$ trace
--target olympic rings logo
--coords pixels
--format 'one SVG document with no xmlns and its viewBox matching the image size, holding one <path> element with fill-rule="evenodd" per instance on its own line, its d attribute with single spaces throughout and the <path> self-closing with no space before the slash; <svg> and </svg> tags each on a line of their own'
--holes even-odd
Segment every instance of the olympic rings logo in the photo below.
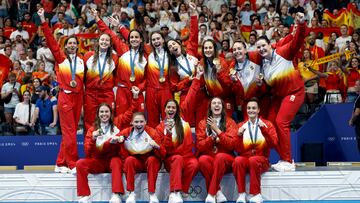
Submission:
<svg viewBox="0 0 360 203">
<path fill-rule="evenodd" d="M 195 186 L 190 186 L 189 191 L 189 195 L 191 198 L 195 198 L 200 194 L 202 193 L 202 189 L 201 186 L 197 185 Z"/>
</svg>

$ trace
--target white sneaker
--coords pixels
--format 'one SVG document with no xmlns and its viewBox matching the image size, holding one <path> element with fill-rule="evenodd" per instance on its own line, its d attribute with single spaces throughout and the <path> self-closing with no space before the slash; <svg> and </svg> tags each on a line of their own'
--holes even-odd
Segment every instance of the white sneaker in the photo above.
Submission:
<svg viewBox="0 0 360 203">
<path fill-rule="evenodd" d="M 213 195 L 208 194 L 205 200 L 205 203 L 216 203 L 215 196 L 211 196 Z"/>
<path fill-rule="evenodd" d="M 272 163 L 271 168 L 277 167 L 284 161 L 280 160 L 275 164 L 273 164 Z"/>
<path fill-rule="evenodd" d="M 54 169 L 55 174 L 56 173 L 60 173 L 64 174 L 69 173 L 70 169 L 64 166 L 58 166 L 56 165 Z"/>
<path fill-rule="evenodd" d="M 261 194 L 260 193 L 256 195 L 251 198 L 250 197 L 250 201 L 249 199 L 250 203 L 263 203 L 263 199 Z"/>
<path fill-rule="evenodd" d="M 70 169 L 69 169 L 68 173 L 73 174 L 71 175 L 76 175 L 77 171 L 75 166 L 74 168 Z"/>
<path fill-rule="evenodd" d="M 177 195 L 176 202 L 179 203 L 183 203 L 183 200 L 181 192 L 176 192 L 176 197 Z"/>
<path fill-rule="evenodd" d="M 282 161 L 282 162 L 274 166 L 272 166 L 273 169 L 279 172 L 290 172 L 295 171 L 295 166 L 294 162 L 290 163 L 286 161 Z"/>
<path fill-rule="evenodd" d="M 180 192 L 171 192 L 169 196 L 169 198 L 168 203 L 183 203 L 183 200 Z"/>
<path fill-rule="evenodd" d="M 136 203 L 136 196 L 135 192 L 130 192 L 129 195 L 126 200 L 126 203 Z"/>
<path fill-rule="evenodd" d="M 159 203 L 159 201 L 155 193 L 151 193 L 153 194 L 150 194 L 149 201 L 149 203 Z"/>
<path fill-rule="evenodd" d="M 216 202 L 219 203 L 223 202 L 227 202 L 227 198 L 225 196 L 222 192 L 223 191 L 219 190 L 216 195 Z"/>
<path fill-rule="evenodd" d="M 121 203 L 121 199 L 119 194 L 113 193 L 111 199 L 110 198 L 109 203 Z"/>
<path fill-rule="evenodd" d="M 236 201 L 236 203 L 246 203 L 246 193 L 245 192 L 243 193 L 239 193 L 239 195 Z"/>
<path fill-rule="evenodd" d="M 90 196 L 81 196 L 79 200 L 77 201 L 80 203 L 91 203 Z"/>
</svg>

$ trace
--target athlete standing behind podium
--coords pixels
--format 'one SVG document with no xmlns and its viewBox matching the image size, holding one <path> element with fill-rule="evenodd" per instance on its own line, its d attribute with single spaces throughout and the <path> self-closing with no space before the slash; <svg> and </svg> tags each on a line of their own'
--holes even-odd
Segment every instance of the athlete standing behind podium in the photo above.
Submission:
<svg viewBox="0 0 360 203">
<path fill-rule="evenodd" d="M 160 117 L 163 121 L 165 118 L 165 113 L 164 109 L 166 101 L 173 98 L 172 93 L 170 89 L 170 81 L 168 75 L 169 61 L 169 57 L 164 45 L 164 38 L 162 34 L 158 32 L 154 32 L 150 35 L 151 45 L 153 49 L 148 58 L 148 64 L 146 72 L 146 96 L 145 100 L 146 106 L 146 110 L 148 118 L 148 126 L 155 128 L 160 122 Z"/>
<path fill-rule="evenodd" d="M 84 61 L 81 57 L 77 55 L 78 43 L 76 37 L 71 36 L 65 40 L 64 50 L 61 50 L 59 45 L 53 36 L 51 30 L 45 20 L 43 7 L 38 12 L 42 23 L 42 27 L 47 44 L 55 58 L 56 64 L 55 68 L 60 90 L 58 98 L 58 105 L 59 115 L 62 133 L 62 141 L 56 163 L 55 172 L 68 173 L 66 172 L 76 173 L 75 165 L 78 158 L 76 135 L 78 124 L 80 117 L 83 100 L 84 82 L 83 84 L 85 66 Z"/>
<path fill-rule="evenodd" d="M 127 39 L 128 44 L 124 43 L 100 18 L 97 11 L 94 9 L 92 9 L 92 13 L 95 17 L 99 30 L 110 35 L 113 42 L 113 46 L 119 57 L 117 68 L 115 85 L 117 85 L 115 115 L 121 114 L 127 111 L 127 110 L 131 105 L 131 93 L 132 89 L 138 90 L 142 93 L 145 89 L 145 68 L 147 63 L 145 51 L 144 37 L 143 37 L 142 33 L 134 29 L 129 32 L 124 26 L 120 26 L 119 32 Z M 141 93 L 139 96 L 139 104 L 138 111 L 144 111 L 144 98 Z M 113 17 L 109 17 L 109 19 L 113 25 L 119 25 L 119 21 Z"/>
<path fill-rule="evenodd" d="M 298 70 L 295 69 L 292 61 L 303 43 L 305 36 L 305 27 L 306 29 L 304 14 L 298 13 L 296 16 L 296 20 L 298 24 L 295 35 L 291 41 L 276 47 L 274 50 L 266 37 L 259 37 L 256 43 L 257 51 L 263 58 L 264 81 L 271 87 L 272 92 L 272 104 L 269 111 L 268 119 L 275 124 L 279 138 L 279 143 L 276 149 L 280 156 L 280 161 L 271 167 L 277 171 L 295 171 L 295 165 L 292 161 L 290 135 L 290 124 L 304 101 L 305 94 L 304 83 Z"/>
<path fill-rule="evenodd" d="M 85 136 L 87 131 L 90 128 L 94 121 L 96 116 L 95 113 L 97 107 L 102 103 L 107 103 L 111 108 L 114 102 L 114 94 L 113 90 L 114 84 L 114 73 L 116 72 L 117 60 L 117 56 L 112 53 L 112 41 L 109 35 L 104 33 L 100 35 L 97 46 L 95 47 L 95 51 L 92 51 L 85 54 L 84 59 L 86 66 L 84 108 L 84 121 L 85 127 L 84 132 Z"/>
</svg>

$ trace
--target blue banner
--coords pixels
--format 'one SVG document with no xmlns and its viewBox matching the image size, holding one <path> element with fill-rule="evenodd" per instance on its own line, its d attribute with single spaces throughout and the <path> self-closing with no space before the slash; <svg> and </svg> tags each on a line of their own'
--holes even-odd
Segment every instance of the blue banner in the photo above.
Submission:
<svg viewBox="0 0 360 203">
<path fill-rule="evenodd" d="M 18 169 L 23 169 L 24 165 L 55 165 L 56 160 L 60 145 L 62 136 L 0 136 L 0 166 L 13 166 L 17 165 Z M 83 135 L 78 135 L 77 138 L 79 156 L 84 158 L 83 139 Z"/>
</svg>

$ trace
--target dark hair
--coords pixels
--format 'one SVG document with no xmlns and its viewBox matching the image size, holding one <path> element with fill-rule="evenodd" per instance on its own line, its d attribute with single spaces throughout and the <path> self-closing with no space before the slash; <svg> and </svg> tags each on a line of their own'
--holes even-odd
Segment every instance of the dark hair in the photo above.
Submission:
<svg viewBox="0 0 360 203">
<path fill-rule="evenodd" d="M 98 107 L 96 111 L 96 116 L 94 124 L 95 129 L 100 129 L 101 127 L 101 121 L 99 117 L 99 112 L 101 107 L 104 106 L 108 107 L 110 111 L 111 116 L 110 117 L 109 122 L 111 129 L 110 127 L 110 132 L 114 132 L 114 126 L 112 114 L 112 109 L 109 104 L 105 103 L 101 103 Z"/>
<path fill-rule="evenodd" d="M 146 119 L 144 120 L 147 120 L 144 112 L 135 112 L 134 114 L 133 112 L 132 119 L 132 120 L 137 116 L 142 116 Z"/>
<path fill-rule="evenodd" d="M 238 40 L 234 41 L 233 45 L 234 47 L 235 43 L 239 43 L 242 44 L 245 49 L 247 49 L 247 46 L 245 42 L 241 40 Z M 247 54 L 247 53 L 246 52 L 246 54 Z"/>
<path fill-rule="evenodd" d="M 209 66 L 208 68 L 209 62 L 212 67 L 213 64 L 212 59 L 218 58 L 217 57 L 218 55 L 217 46 L 214 40 L 210 39 L 208 39 L 204 41 L 202 45 L 202 54 L 204 61 L 204 74 L 206 75 L 208 72 Z M 210 59 L 205 56 L 204 48 L 204 44 L 207 42 L 211 42 L 214 48 L 214 54 L 213 58 Z M 216 68 L 213 68 L 211 73 L 212 75 L 216 75 Z"/>
<path fill-rule="evenodd" d="M 180 115 L 180 110 L 178 102 L 174 99 L 168 99 L 165 104 L 165 109 L 167 105 L 167 104 L 171 102 L 174 102 L 176 106 L 176 112 L 174 117 L 175 125 L 176 134 L 178 139 L 178 141 L 180 144 L 183 143 L 184 137 L 184 132 L 182 123 Z"/>
<path fill-rule="evenodd" d="M 129 46 L 131 49 L 130 38 L 131 33 L 136 32 L 137 32 L 142 40 L 142 41 L 139 46 L 138 50 L 139 56 L 138 61 L 140 64 L 143 60 L 144 52 L 145 52 L 144 47 L 145 40 L 143 35 L 141 31 L 140 33 L 140 31 L 136 29 L 132 29 L 129 33 L 128 35 L 128 39 L 127 41 L 129 45 Z"/>
<path fill-rule="evenodd" d="M 208 107 L 207 117 L 213 117 L 213 115 L 211 109 L 211 104 L 214 99 L 219 99 L 221 101 L 222 105 L 221 118 L 220 117 L 219 129 L 224 132 L 226 131 L 226 117 L 225 104 L 223 100 L 221 98 L 217 97 L 213 97 L 209 102 Z M 211 127 L 211 126 L 207 124 L 206 127 L 208 134 L 212 134 L 209 132 L 212 132 Z"/>
<path fill-rule="evenodd" d="M 64 46 L 67 44 L 70 39 L 74 38 L 76 41 L 77 45 L 79 45 L 79 41 L 78 41 L 77 37 L 73 36 L 70 36 L 64 40 Z M 66 55 L 69 61 L 71 62 L 71 60 L 68 55 L 67 51 L 65 50 Z"/>
<path fill-rule="evenodd" d="M 166 50 L 168 51 L 169 59 L 170 69 L 169 67 L 169 72 L 172 71 L 176 71 L 177 73 L 178 69 L 178 68 L 176 64 L 176 59 L 177 57 L 169 51 L 168 44 L 171 40 L 172 41 L 178 44 L 179 46 L 180 44 L 181 50 L 181 54 L 185 56 L 186 56 L 186 52 L 180 41 L 173 39 L 169 39 L 165 44 Z M 174 70 L 171 70 L 172 69 Z"/>
<path fill-rule="evenodd" d="M 265 40 L 267 44 L 270 44 L 270 41 L 266 35 L 263 35 L 259 37 L 258 36 L 257 41 L 264 40 Z"/>
<path fill-rule="evenodd" d="M 112 58 L 112 53 L 113 49 L 112 47 L 113 41 L 112 43 L 111 37 L 110 35 L 106 33 L 102 33 L 99 37 L 99 41 L 102 35 L 107 35 L 110 39 L 110 45 L 107 50 L 106 52 L 107 62 L 110 66 L 113 59 Z M 100 46 L 99 43 L 96 43 L 95 48 L 95 52 L 94 54 L 92 66 L 93 70 L 97 67 L 97 64 L 99 57 Z"/>
<path fill-rule="evenodd" d="M 247 101 L 249 102 L 247 103 L 252 102 L 256 102 L 259 107 L 259 101 L 257 97 L 253 97 Z"/>
</svg>

